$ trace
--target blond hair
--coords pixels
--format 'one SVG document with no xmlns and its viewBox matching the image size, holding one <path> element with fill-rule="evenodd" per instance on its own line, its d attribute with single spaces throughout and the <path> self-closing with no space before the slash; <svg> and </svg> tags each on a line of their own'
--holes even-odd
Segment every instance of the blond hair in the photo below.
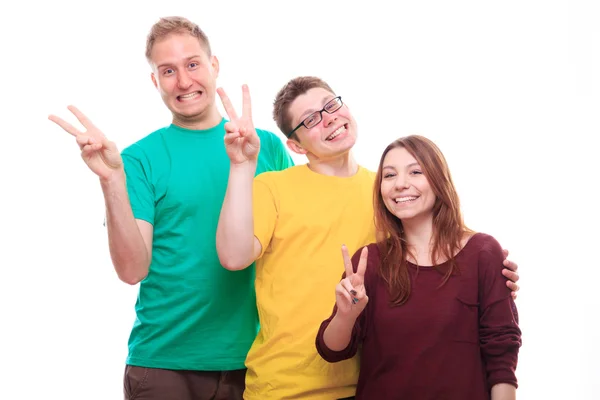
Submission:
<svg viewBox="0 0 600 400">
<path fill-rule="evenodd" d="M 145 58 L 150 62 L 153 47 L 156 41 L 163 39 L 172 34 L 189 34 L 197 38 L 209 57 L 211 56 L 211 50 L 209 41 L 207 35 L 202 31 L 198 25 L 183 17 L 174 16 L 170 17 L 163 17 L 153 25 L 147 37 Z"/>
</svg>

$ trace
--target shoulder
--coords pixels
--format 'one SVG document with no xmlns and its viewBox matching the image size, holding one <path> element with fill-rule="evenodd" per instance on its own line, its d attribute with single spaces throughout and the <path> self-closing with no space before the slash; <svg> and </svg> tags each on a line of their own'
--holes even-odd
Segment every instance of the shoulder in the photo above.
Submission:
<svg viewBox="0 0 600 400">
<path fill-rule="evenodd" d="M 469 241 L 468 245 L 472 246 L 480 252 L 491 254 L 498 254 L 502 255 L 502 248 L 499 242 L 492 236 L 486 233 L 478 232 L 473 235 Z"/>
<path fill-rule="evenodd" d="M 305 175 L 304 169 L 306 169 L 305 165 L 298 165 L 287 168 L 283 170 L 275 171 L 270 171 L 264 172 L 254 178 L 255 182 L 259 182 L 263 183 L 276 185 L 285 182 L 291 182 L 292 179 L 297 179 Z"/>
<path fill-rule="evenodd" d="M 162 137 L 169 128 L 167 127 L 163 127 L 147 135 L 141 139 L 126 147 L 121 153 L 122 155 L 131 157 L 136 158 L 140 158 L 144 156 L 148 153 L 152 151 L 152 149 L 156 147 L 158 143 L 162 143 Z"/>
<path fill-rule="evenodd" d="M 277 153 L 285 150 L 284 143 L 280 137 L 274 133 L 270 131 L 261 129 L 256 129 L 257 134 L 261 142 L 261 146 L 262 150 L 267 150 L 271 153 Z"/>
<path fill-rule="evenodd" d="M 257 135 L 258 135 L 261 140 L 273 141 L 277 141 L 281 142 L 281 140 L 278 135 L 270 131 L 262 129 L 256 128 Z"/>
<path fill-rule="evenodd" d="M 361 166 L 359 166 L 359 170 L 358 172 L 363 179 L 374 182 L 374 181 L 376 177 L 377 173 L 366 168 Z"/>
<path fill-rule="evenodd" d="M 465 247 L 469 249 L 469 253 L 475 254 L 477 258 L 480 271 L 483 270 L 483 272 L 490 270 L 502 269 L 504 257 L 500 243 L 491 235 L 483 233 L 477 233 L 471 237 L 471 238 Z"/>
</svg>

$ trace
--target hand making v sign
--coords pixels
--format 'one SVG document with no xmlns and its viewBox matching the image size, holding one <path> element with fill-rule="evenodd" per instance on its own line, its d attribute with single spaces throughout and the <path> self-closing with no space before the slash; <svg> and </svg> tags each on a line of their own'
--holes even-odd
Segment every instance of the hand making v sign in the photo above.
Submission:
<svg viewBox="0 0 600 400">
<path fill-rule="evenodd" d="M 366 246 L 362 249 L 356 273 L 354 273 L 351 259 L 347 248 L 344 244 L 342 247 L 342 252 L 346 274 L 346 277 L 340 281 L 336 287 L 336 302 L 338 310 L 337 313 L 341 316 L 356 319 L 364 309 L 368 301 L 364 283 L 364 277 L 367 265 L 368 249 Z"/>
<path fill-rule="evenodd" d="M 251 109 L 251 102 L 249 90 L 246 84 L 242 86 L 243 96 L 242 114 L 239 118 L 225 91 L 221 88 L 217 89 L 223 105 L 226 112 L 229 117 L 230 121 L 225 124 L 226 133 L 224 139 L 227 154 L 233 164 L 241 164 L 247 161 L 253 161 L 257 160 L 260 148 L 260 140 L 253 125 Z"/>
</svg>

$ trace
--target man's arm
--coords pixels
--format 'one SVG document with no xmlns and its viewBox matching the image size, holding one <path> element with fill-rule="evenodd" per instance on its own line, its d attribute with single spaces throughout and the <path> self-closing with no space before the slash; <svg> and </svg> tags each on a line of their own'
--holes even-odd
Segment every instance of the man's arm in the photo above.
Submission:
<svg viewBox="0 0 600 400">
<path fill-rule="evenodd" d="M 260 242 L 254 235 L 253 202 L 253 181 L 256 168 L 256 160 L 238 164 L 231 164 L 227 189 L 218 224 L 216 242 L 219 259 L 223 267 L 229 270 L 240 270 L 247 267 L 258 258 L 262 250 Z"/>
<path fill-rule="evenodd" d="M 113 264 L 118 276 L 122 281 L 131 285 L 137 284 L 147 276 L 152 255 L 153 225 L 146 221 L 134 218 L 127 191 L 124 170 L 108 180 L 101 179 L 101 185 L 104 196 L 106 208 L 106 218 L 110 253 Z"/>
<path fill-rule="evenodd" d="M 224 142 L 227 154 L 230 160 L 230 170 L 227 189 L 218 224 L 216 239 L 216 245 L 219 259 L 223 267 L 229 270 L 240 270 L 249 266 L 260 254 L 262 250 L 260 242 L 254 235 L 253 200 L 253 183 L 257 165 L 257 161 L 261 143 L 252 121 L 250 96 L 248 87 L 243 85 L 243 103 L 242 114 L 239 118 L 232 104 L 222 88 L 217 89 L 225 110 L 230 118 L 230 122 L 226 123 Z"/>
<path fill-rule="evenodd" d="M 132 285 L 138 283 L 147 275 L 151 257 L 153 226 L 147 222 L 134 219 L 127 191 L 123 160 L 114 142 L 108 140 L 102 132 L 80 111 L 75 106 L 69 106 L 69 110 L 73 113 L 86 130 L 83 132 L 57 116 L 52 115 L 48 118 L 74 137 L 80 149 L 82 158 L 91 171 L 99 177 L 105 200 L 107 212 L 107 222 L 110 252 L 116 272 L 121 280 Z"/>
</svg>

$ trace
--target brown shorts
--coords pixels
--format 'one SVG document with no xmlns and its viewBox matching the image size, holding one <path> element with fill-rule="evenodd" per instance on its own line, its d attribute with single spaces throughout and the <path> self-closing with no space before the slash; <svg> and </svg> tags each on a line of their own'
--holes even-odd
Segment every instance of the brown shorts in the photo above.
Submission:
<svg viewBox="0 0 600 400">
<path fill-rule="evenodd" d="M 141 367 L 127 365 L 124 374 L 124 400 L 242 400 L 245 383 L 246 369 L 230 371 L 203 371 L 171 370 Z"/>
</svg>

